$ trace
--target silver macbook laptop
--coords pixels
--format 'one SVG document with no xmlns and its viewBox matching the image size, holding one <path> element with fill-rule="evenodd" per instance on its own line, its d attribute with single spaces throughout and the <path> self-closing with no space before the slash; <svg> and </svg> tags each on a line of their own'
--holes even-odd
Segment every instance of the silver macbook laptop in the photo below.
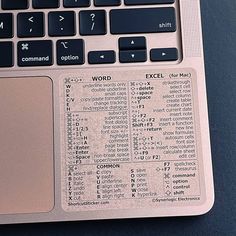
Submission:
<svg viewBox="0 0 236 236">
<path fill-rule="evenodd" d="M 200 10 L 200 0 L 0 0 L 0 220 L 0 224 L 17 223 L 146 217 L 181 216 L 205 214 L 213 206 L 214 196 L 208 121 Z"/>
</svg>

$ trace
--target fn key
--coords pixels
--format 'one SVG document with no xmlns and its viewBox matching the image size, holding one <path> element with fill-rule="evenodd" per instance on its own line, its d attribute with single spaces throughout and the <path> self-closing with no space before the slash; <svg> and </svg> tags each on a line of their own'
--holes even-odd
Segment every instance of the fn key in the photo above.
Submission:
<svg viewBox="0 0 236 236">
<path fill-rule="evenodd" d="M 18 49 L 17 47 L 18 55 L 18 66 L 22 67 L 33 66 L 49 66 L 53 64 L 52 55 L 52 41 L 48 40 L 44 40 L 46 41 L 22 41 L 18 42 Z"/>
</svg>

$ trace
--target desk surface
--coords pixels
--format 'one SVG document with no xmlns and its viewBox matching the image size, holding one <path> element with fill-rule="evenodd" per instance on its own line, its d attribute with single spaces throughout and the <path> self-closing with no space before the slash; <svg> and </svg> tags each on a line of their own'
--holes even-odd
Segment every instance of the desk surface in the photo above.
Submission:
<svg viewBox="0 0 236 236">
<path fill-rule="evenodd" d="M 60 236 L 65 235 L 94 236 L 107 235 L 111 236 L 124 235 L 134 236 L 181 235 L 210 235 L 219 236 L 223 235 L 232 236 L 236 235 L 236 148 L 236 41 L 236 2 L 231 0 L 217 1 L 202 0 L 202 8 L 206 69 L 210 123 L 214 172 L 216 201 L 213 209 L 206 215 L 198 217 L 164 218 L 129 220 L 101 221 L 62 223 L 36 224 L 0 226 L 0 236 L 14 235 L 21 236 L 42 236 L 53 235 Z"/>
</svg>

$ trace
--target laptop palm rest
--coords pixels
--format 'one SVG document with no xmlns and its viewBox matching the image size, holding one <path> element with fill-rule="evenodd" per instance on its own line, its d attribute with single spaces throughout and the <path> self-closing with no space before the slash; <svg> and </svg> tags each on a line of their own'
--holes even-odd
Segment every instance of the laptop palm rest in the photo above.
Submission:
<svg viewBox="0 0 236 236">
<path fill-rule="evenodd" d="M 52 82 L 48 77 L 30 78 L 0 78 L 0 157 L 0 189 L 1 193 L 0 198 L 0 214 L 30 213 L 43 212 L 48 212 L 53 208 L 54 202 L 54 183 L 53 160 L 53 120 L 52 87 Z"/>
</svg>

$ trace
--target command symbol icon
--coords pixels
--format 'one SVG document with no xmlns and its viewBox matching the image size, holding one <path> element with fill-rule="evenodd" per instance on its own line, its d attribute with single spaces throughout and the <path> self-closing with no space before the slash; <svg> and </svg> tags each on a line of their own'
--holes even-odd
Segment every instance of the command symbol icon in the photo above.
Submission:
<svg viewBox="0 0 236 236">
<path fill-rule="evenodd" d="M 23 43 L 21 46 L 22 51 L 25 50 L 29 50 L 29 44 L 27 43 Z"/>
</svg>

